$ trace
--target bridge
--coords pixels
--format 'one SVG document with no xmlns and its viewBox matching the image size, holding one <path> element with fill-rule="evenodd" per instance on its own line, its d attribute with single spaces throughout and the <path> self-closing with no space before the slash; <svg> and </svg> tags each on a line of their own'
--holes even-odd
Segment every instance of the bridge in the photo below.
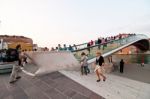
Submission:
<svg viewBox="0 0 150 99">
<path fill-rule="evenodd" d="M 98 48 L 99 45 L 97 45 L 91 46 L 87 48 L 86 43 L 79 46 L 77 47 L 81 49 L 77 49 L 77 50 L 70 52 L 65 51 L 61 51 L 43 52 L 32 52 L 28 53 L 28 55 L 36 65 L 38 69 L 34 70 L 34 73 L 31 73 L 27 71 L 23 71 L 33 76 L 38 75 L 45 74 L 54 71 L 66 69 L 71 70 L 77 70 L 80 66 L 78 61 L 76 60 L 79 60 L 81 55 L 81 52 L 83 52 L 87 53 L 89 58 L 88 63 L 90 64 L 95 61 L 95 53 Z M 140 50 L 145 51 L 149 50 L 149 44 L 148 37 L 144 35 L 140 34 L 136 35 L 134 35 L 121 39 L 110 41 L 103 44 L 101 44 L 101 49 L 100 49 L 102 53 L 103 57 L 107 57 L 111 55 L 116 52 L 120 51 L 120 50 L 129 46 L 133 45 L 139 48 Z M 87 50 L 90 49 L 90 52 Z M 28 68 L 27 70 L 29 70 Z M 86 47 L 83 47 L 84 46 Z"/>
<path fill-rule="evenodd" d="M 36 96 L 34 97 L 38 98 L 40 97 L 42 98 L 48 96 L 52 97 L 55 99 L 59 97 L 60 99 L 64 98 L 65 99 L 63 96 L 65 92 L 64 88 L 68 90 L 67 95 L 67 96 L 72 97 L 72 94 L 75 93 L 81 93 L 80 96 L 85 97 L 84 95 L 91 95 L 91 89 L 92 91 L 92 97 L 90 96 L 86 96 L 91 98 L 85 98 L 85 99 L 104 99 L 102 97 L 106 98 L 107 99 L 149 99 L 150 95 L 149 96 L 150 88 L 150 83 L 149 79 L 143 79 L 147 76 L 145 72 L 150 72 L 147 70 L 150 70 L 149 66 L 145 66 L 142 70 L 139 66 L 136 66 L 136 71 L 133 66 L 128 65 L 125 69 L 129 69 L 127 70 L 129 71 L 121 75 L 117 74 L 117 72 L 115 72 L 116 74 L 106 74 L 107 78 L 108 78 L 105 83 L 102 82 L 98 83 L 96 82 L 96 78 L 94 73 L 92 72 L 87 76 L 81 76 L 79 71 L 80 67 L 78 60 L 80 59 L 80 55 L 83 51 L 87 53 L 89 58 L 88 62 L 91 63 L 96 60 L 95 59 L 95 52 L 98 48 L 99 45 L 95 45 L 90 47 L 90 54 L 88 51 L 89 48 L 86 47 L 86 44 L 81 44 L 83 45 L 77 46 L 81 48 L 80 49 L 70 52 L 63 51 L 45 52 L 30 52 L 26 54 L 30 57 L 31 61 L 32 59 L 31 63 L 24 67 L 23 72 L 25 73 L 22 79 L 14 85 L 13 88 L 9 86 L 5 83 L 9 77 L 10 76 L 2 77 L 1 76 L 2 82 L 1 86 L 3 83 L 8 90 L 12 89 L 16 89 L 14 87 L 15 86 L 18 88 L 19 85 L 19 91 L 16 91 L 19 93 L 12 92 L 15 94 L 20 96 L 18 97 L 27 97 L 26 94 L 30 97 Z M 135 35 L 127 38 L 125 38 L 118 40 L 111 41 L 104 44 L 101 44 L 101 50 L 103 57 L 107 57 L 120 50 L 131 45 L 133 45 L 137 47 L 143 51 L 149 50 L 149 46 L 148 37 L 144 35 Z M 135 80 L 126 78 L 120 76 L 130 76 L 131 76 L 131 72 L 135 72 L 132 74 L 133 78 L 137 78 Z M 78 97 L 78 98 L 71 98 L 74 99 L 79 99 L 79 98 L 79 94 L 75 94 L 73 97 Z M 140 76 L 141 82 L 136 80 L 138 77 L 136 76 Z M 43 91 L 42 93 L 38 91 L 39 88 Z M 64 75 L 69 77 L 65 79 Z M 74 80 L 70 82 L 69 78 L 73 79 L 71 80 Z M 73 82 L 74 81 L 78 83 L 77 85 Z M 55 87 L 52 91 L 51 87 Z M 83 86 L 87 88 L 89 89 L 84 89 Z M 102 96 L 101 98 L 97 96 L 98 95 Z M 146 83 L 141 81 L 146 81 L 148 81 Z M 34 76 L 34 80 L 32 77 L 30 76 Z M 53 72 L 54 71 L 60 71 L 58 72 Z M 37 75 L 42 75 L 44 76 L 39 76 Z M 72 92 L 69 94 L 70 90 Z M 144 75 L 143 77 L 140 75 Z M 82 84 L 80 86 L 78 84 L 80 84 Z M 68 87 L 72 89 L 68 89 L 68 88 Z M 2 88 L 3 90 L 6 88 Z M 19 99 L 21 98 L 17 98 L 15 99 Z M 143 70 L 148 69 L 145 71 Z M 45 94 L 43 94 L 44 91 Z M 107 43 L 107 48 L 106 46 Z M 145 74 L 140 74 L 143 73 Z M 61 85 L 63 84 L 64 86 Z"/>
<path fill-rule="evenodd" d="M 98 51 L 98 44 L 92 45 L 94 46 L 87 47 L 87 43 L 82 44 L 78 45 L 77 44 L 78 49 L 77 50 L 73 50 L 72 53 L 67 51 L 61 51 L 43 52 L 28 52 L 27 54 L 34 63 L 36 67 L 36 68 L 34 71 L 34 73 L 30 73 L 30 71 L 23 70 L 27 73 L 31 75 L 45 74 L 50 72 L 59 70 L 66 69 L 66 68 L 72 70 L 79 67 L 79 62 L 76 60 L 80 60 L 81 54 L 81 52 L 84 52 L 89 55 L 88 56 L 89 60 L 88 61 L 89 64 L 95 61 L 95 53 L 97 49 Z M 102 53 L 103 57 L 107 57 L 120 50 L 129 46 L 133 45 L 140 49 L 140 50 L 145 51 L 149 50 L 150 46 L 148 39 L 149 39 L 146 35 L 140 34 L 136 34 L 138 35 L 133 35 L 125 38 L 114 40 L 109 41 L 99 45 L 102 47 L 100 49 Z M 0 70 L 3 74 L 3 72 L 11 71 L 12 65 L 8 64 L 10 65 L 3 67 L 1 64 L 0 69 Z M 90 53 L 89 51 L 90 49 Z M 29 70 L 28 68 L 27 70 Z"/>
<path fill-rule="evenodd" d="M 104 47 L 100 49 L 102 50 L 101 51 L 103 55 L 103 57 L 111 56 L 110 55 L 121 50 L 122 49 L 132 45 L 137 47 L 138 48 L 143 51 L 146 51 L 150 49 L 150 45 L 148 39 L 149 38 L 145 35 L 139 34 L 137 35 L 133 35 L 126 38 L 115 40 L 107 42 L 108 43 L 101 44 L 101 47 Z M 79 59 L 80 59 L 81 53 L 82 51 L 83 53 L 83 51 L 89 54 L 89 59 L 89 63 L 93 62 L 94 59 L 95 61 L 95 53 L 98 47 L 98 45 L 94 45 L 94 46 L 89 47 L 90 49 L 90 53 L 88 53 L 87 49 L 88 51 L 88 48 L 87 47 L 73 51 L 73 54 L 74 52 L 76 58 Z M 85 44 L 81 46 L 86 46 L 86 44 Z"/>
</svg>

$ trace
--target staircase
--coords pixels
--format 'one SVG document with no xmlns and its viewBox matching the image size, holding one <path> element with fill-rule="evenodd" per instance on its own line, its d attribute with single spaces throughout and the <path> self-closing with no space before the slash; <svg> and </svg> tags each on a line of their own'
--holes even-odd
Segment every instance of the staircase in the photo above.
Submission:
<svg viewBox="0 0 150 99">
<path fill-rule="evenodd" d="M 107 99 L 150 99 L 150 84 L 145 83 L 134 80 L 133 80 L 126 78 L 122 77 L 112 74 L 105 74 L 107 78 L 107 80 L 105 82 L 101 81 L 100 82 L 96 82 L 96 76 L 94 72 L 90 73 L 92 74 L 85 75 L 81 75 L 79 71 L 68 71 L 62 70 L 64 71 L 59 71 L 63 74 L 77 82 L 82 85 L 96 93 L 102 96 Z"/>
</svg>

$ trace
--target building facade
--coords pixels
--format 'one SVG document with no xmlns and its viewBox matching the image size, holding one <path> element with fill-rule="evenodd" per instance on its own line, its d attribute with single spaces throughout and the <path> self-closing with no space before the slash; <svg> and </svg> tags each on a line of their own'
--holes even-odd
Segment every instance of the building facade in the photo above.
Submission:
<svg viewBox="0 0 150 99">
<path fill-rule="evenodd" d="M 22 36 L 14 36 L 4 35 L 0 35 L 0 41 L 1 39 L 0 45 L 0 49 L 5 49 L 14 48 L 12 49 L 16 48 L 16 47 L 19 43 L 21 46 L 21 50 L 24 51 L 22 50 L 27 51 L 32 51 L 33 49 L 33 42 L 31 38 L 29 38 Z"/>
</svg>

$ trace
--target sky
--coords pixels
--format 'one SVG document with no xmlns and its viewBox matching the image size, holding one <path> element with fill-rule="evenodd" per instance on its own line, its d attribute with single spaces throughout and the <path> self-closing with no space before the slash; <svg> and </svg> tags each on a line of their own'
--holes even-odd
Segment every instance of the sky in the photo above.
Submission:
<svg viewBox="0 0 150 99">
<path fill-rule="evenodd" d="M 150 37 L 150 0 L 0 0 L 0 35 L 19 35 L 28 37 L 33 39 L 33 42 L 37 44 L 42 47 L 48 47 L 57 46 L 57 44 L 78 44 L 86 42 L 97 39 L 99 37 L 105 37 L 119 34 L 120 33 L 136 33 L 145 34 Z"/>
</svg>

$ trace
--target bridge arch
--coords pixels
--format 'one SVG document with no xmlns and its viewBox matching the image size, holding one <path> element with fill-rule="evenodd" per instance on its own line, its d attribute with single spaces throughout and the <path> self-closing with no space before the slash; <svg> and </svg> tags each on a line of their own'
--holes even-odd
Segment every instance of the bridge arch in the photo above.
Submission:
<svg viewBox="0 0 150 99">
<path fill-rule="evenodd" d="M 140 40 L 132 44 L 133 45 L 140 49 L 140 50 L 145 51 L 149 50 L 150 49 L 150 45 L 148 40 L 147 39 L 144 39 Z"/>
</svg>

